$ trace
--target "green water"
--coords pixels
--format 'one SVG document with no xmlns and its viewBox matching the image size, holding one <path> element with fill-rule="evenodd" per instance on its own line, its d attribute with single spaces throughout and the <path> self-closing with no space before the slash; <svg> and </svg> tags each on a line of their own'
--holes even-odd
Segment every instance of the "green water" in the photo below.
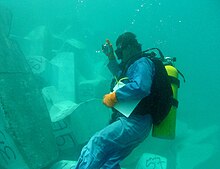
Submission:
<svg viewBox="0 0 220 169">
<path fill-rule="evenodd" d="M 0 0 L 0 4 L 10 9 L 13 14 L 13 18 L 10 37 L 18 42 L 25 56 L 33 56 L 40 55 L 45 57 L 49 61 L 53 59 L 58 52 L 73 52 L 75 55 L 75 65 L 73 65 L 76 74 L 75 81 L 77 90 L 74 90 L 76 94 L 72 100 L 77 103 L 84 101 L 79 92 L 77 92 L 79 83 L 88 80 L 95 80 L 105 79 L 104 83 L 96 94 L 100 98 L 107 91 L 111 76 L 106 68 L 107 61 L 104 55 L 100 52 L 101 46 L 108 37 L 113 43 L 119 35 L 127 30 L 135 33 L 143 48 L 157 47 L 161 49 L 165 55 L 177 57 L 176 67 L 185 75 L 186 84 L 180 76 L 181 85 L 178 96 L 179 100 L 179 107 L 177 113 L 177 139 L 171 142 L 149 139 L 140 147 L 145 148 L 146 152 L 161 154 L 165 156 L 174 156 L 167 158 L 171 160 L 170 169 L 217 169 L 219 166 L 220 154 L 220 143 L 219 145 L 220 133 L 219 125 L 220 119 L 219 107 L 220 93 L 220 76 L 219 72 L 220 46 L 220 14 L 219 10 L 220 2 L 216 0 L 187 0 L 183 1 L 165 0 L 64 0 Z M 45 31 L 42 39 L 35 40 L 43 34 L 30 35 L 31 31 L 36 29 Z M 178 165 L 183 167 L 185 162 L 194 168 L 178 168 Z M 64 43 L 71 39 L 75 40 L 73 45 Z M 137 151 L 133 155 L 136 159 L 142 155 Z M 181 160 L 176 157 L 177 152 L 181 152 L 179 156 Z M 128 168 L 129 162 L 124 161 L 126 167 Z M 202 160 L 197 160 L 199 155 Z M 90 120 L 85 118 L 85 122 Z M 70 67 L 64 70 L 72 69 Z M 67 94 L 66 97 L 72 97 Z M 191 158 L 185 156 L 187 156 L 194 156 Z M 168 151 L 166 146 L 169 146 Z"/>
</svg>

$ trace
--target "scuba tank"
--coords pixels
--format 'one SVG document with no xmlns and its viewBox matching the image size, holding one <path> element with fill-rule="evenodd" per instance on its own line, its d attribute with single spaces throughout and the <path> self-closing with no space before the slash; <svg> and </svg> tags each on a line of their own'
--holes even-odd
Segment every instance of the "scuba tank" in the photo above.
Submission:
<svg viewBox="0 0 220 169">
<path fill-rule="evenodd" d="M 156 57 L 156 58 L 160 59 L 163 63 L 167 72 L 170 83 L 172 89 L 172 93 L 173 95 L 171 100 L 170 103 L 166 103 L 169 104 L 171 104 L 171 107 L 168 113 L 164 119 L 158 124 L 153 124 L 152 135 L 154 137 L 166 139 L 173 139 L 175 138 L 176 124 L 176 116 L 178 105 L 178 99 L 177 101 L 178 93 L 178 89 L 180 86 L 180 82 L 178 78 L 178 77 L 180 74 L 183 78 L 185 83 L 185 79 L 183 75 L 180 71 L 175 68 L 174 63 L 175 61 L 176 63 L 176 58 L 166 57 L 165 58 L 161 51 L 157 48 L 152 48 L 142 52 L 144 53 L 148 52 L 152 50 L 157 50 L 159 54 L 159 58 L 158 57 L 154 52 L 149 55 L 152 56 L 148 58 L 152 58 L 151 59 Z"/>
<path fill-rule="evenodd" d="M 171 108 L 168 114 L 162 122 L 158 125 L 153 125 L 152 136 L 155 137 L 167 139 L 173 139 L 175 138 L 176 124 L 176 114 L 178 106 L 177 96 L 178 94 L 179 83 L 178 76 L 178 72 L 176 68 L 174 66 L 170 65 L 166 65 L 165 68 L 167 72 L 169 77 L 170 77 L 171 81 L 171 85 L 173 94 L 173 100 L 174 100 Z"/>
</svg>

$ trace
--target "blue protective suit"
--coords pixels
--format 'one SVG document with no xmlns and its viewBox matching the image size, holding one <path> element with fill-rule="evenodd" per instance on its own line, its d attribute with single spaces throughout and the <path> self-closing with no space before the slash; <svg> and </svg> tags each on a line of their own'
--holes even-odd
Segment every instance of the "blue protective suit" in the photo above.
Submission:
<svg viewBox="0 0 220 169">
<path fill-rule="evenodd" d="M 83 148 L 77 164 L 76 169 L 120 169 L 119 163 L 126 157 L 130 154 L 133 149 L 147 137 L 151 129 L 152 125 L 152 118 L 150 114 L 144 115 L 139 115 L 133 112 L 128 118 L 123 116 L 120 117 L 114 122 L 95 134 Z M 142 57 L 129 66 L 125 74 L 128 79 L 125 86 L 121 88 L 116 91 L 116 96 L 119 103 L 121 100 L 136 99 L 141 99 L 146 96 L 150 94 L 150 90 L 154 73 L 154 65 L 149 59 Z M 108 66 L 113 75 L 120 76 L 122 71 L 116 60 L 114 60 L 109 62 Z"/>
</svg>

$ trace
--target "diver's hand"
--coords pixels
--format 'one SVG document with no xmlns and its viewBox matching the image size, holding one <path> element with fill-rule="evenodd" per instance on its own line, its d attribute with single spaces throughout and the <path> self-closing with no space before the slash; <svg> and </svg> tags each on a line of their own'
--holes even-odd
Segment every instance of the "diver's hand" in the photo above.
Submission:
<svg viewBox="0 0 220 169">
<path fill-rule="evenodd" d="M 104 95 L 103 100 L 103 104 L 107 105 L 106 106 L 111 108 L 112 107 L 117 103 L 116 93 L 114 92 Z"/>
<path fill-rule="evenodd" d="M 109 60 L 111 60 L 115 59 L 115 57 L 113 47 L 110 41 L 110 40 L 107 39 L 105 44 L 103 45 L 102 46 L 102 50 L 105 55 L 108 56 Z"/>
</svg>

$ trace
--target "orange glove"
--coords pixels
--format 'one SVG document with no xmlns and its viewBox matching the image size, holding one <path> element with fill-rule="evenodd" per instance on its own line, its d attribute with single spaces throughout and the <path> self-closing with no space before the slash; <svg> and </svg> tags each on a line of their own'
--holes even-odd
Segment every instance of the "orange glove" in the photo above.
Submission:
<svg viewBox="0 0 220 169">
<path fill-rule="evenodd" d="M 116 93 L 114 92 L 112 92 L 112 93 L 104 95 L 103 100 L 103 104 L 104 104 L 108 107 L 112 107 L 116 104 L 114 103 L 117 103 Z"/>
</svg>

